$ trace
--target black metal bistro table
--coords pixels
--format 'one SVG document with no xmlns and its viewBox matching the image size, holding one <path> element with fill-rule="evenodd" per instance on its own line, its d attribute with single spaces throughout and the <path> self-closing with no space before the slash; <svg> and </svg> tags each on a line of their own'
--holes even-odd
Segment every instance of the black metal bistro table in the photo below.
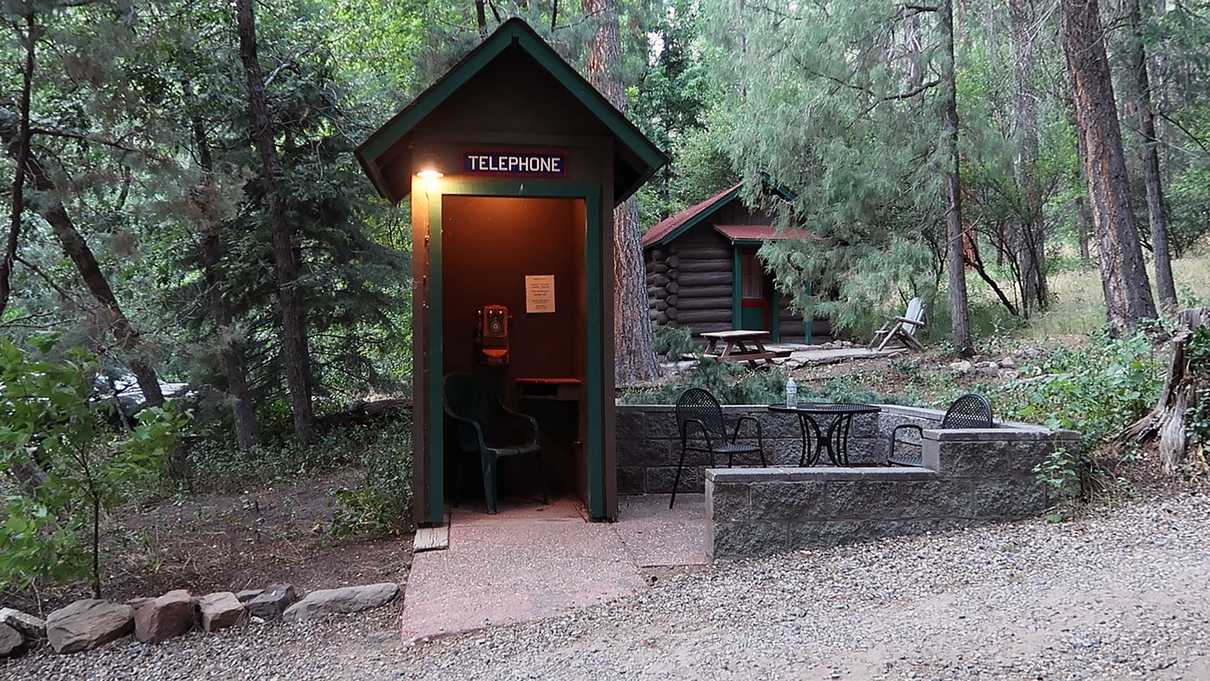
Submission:
<svg viewBox="0 0 1210 681">
<path fill-rule="evenodd" d="M 799 467 L 814 466 L 819 462 L 822 452 L 826 451 L 834 466 L 849 466 L 848 451 L 849 434 L 854 416 L 880 413 L 880 408 L 871 405 L 847 403 L 806 403 L 793 406 L 779 404 L 769 405 L 769 411 L 796 414 L 800 423 L 802 443 L 802 450 Z M 820 428 L 816 416 L 830 416 L 834 417 L 825 434 Z"/>
</svg>

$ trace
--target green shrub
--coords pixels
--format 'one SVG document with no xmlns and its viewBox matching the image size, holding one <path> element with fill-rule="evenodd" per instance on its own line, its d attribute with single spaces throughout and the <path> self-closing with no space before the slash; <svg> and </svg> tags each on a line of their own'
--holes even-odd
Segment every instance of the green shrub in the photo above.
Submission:
<svg viewBox="0 0 1210 681">
<path fill-rule="evenodd" d="M 411 423 L 409 419 L 399 419 L 380 427 L 374 439 L 362 450 L 359 463 L 365 469 L 365 477 L 357 487 L 338 490 L 335 495 L 341 506 L 334 519 L 333 533 L 340 535 L 380 535 L 397 533 L 410 527 L 411 512 L 412 456 Z"/>
<path fill-rule="evenodd" d="M 1036 479 L 1049 489 L 1052 509 L 1061 509 L 1062 505 L 1079 497 L 1086 488 L 1085 482 L 1088 477 L 1090 469 L 1089 460 L 1082 454 L 1065 449 L 1057 449 L 1048 455 L 1046 459 L 1032 468 Z M 1052 522 L 1058 522 L 1067 519 L 1067 514 L 1062 510 L 1054 510 L 1045 517 Z"/>
<path fill-rule="evenodd" d="M 248 450 L 240 450 L 227 437 L 215 438 L 200 438 L 191 444 L 189 459 L 193 481 L 203 489 L 231 489 L 252 481 L 269 482 L 281 480 L 295 480 L 338 469 L 357 462 L 359 453 L 374 437 L 374 429 L 366 426 L 354 426 L 329 430 L 317 435 L 313 444 L 304 446 L 295 440 L 284 437 L 270 439 L 262 432 L 263 442 Z"/>
<path fill-rule="evenodd" d="M 35 359 L 8 341 L 0 341 L 0 475 L 19 483 L 6 494 L 0 517 L 0 587 L 25 588 L 40 579 L 64 580 L 90 574 L 95 597 L 101 596 L 100 522 L 102 512 L 155 487 L 187 419 L 169 409 L 148 408 L 139 413 L 136 425 L 128 429 L 115 427 L 107 420 L 108 403 L 95 401 L 91 381 L 99 369 L 94 356 L 78 351 L 59 361 Z"/>
<path fill-rule="evenodd" d="M 708 390 L 723 404 L 772 404 L 784 401 L 787 375 L 781 367 L 753 369 L 738 364 L 703 359 L 678 376 L 675 381 L 655 386 L 627 389 L 622 392 L 621 401 L 625 404 L 673 404 L 686 389 L 696 387 Z M 820 384 L 802 383 L 798 384 L 798 397 L 799 401 L 840 402 L 915 403 L 903 396 L 885 395 L 865 387 L 858 376 L 842 376 L 829 379 Z"/>
<path fill-rule="evenodd" d="M 784 399 L 786 375 L 780 368 L 753 370 L 736 364 L 703 359 L 677 377 L 677 382 L 624 390 L 621 397 L 622 403 L 635 404 L 672 404 L 687 388 L 696 387 L 706 389 L 716 396 L 722 404 L 751 404 L 770 403 Z"/>
<path fill-rule="evenodd" d="M 677 361 L 683 355 L 695 352 L 697 347 L 692 338 L 692 331 L 687 327 L 681 327 L 665 325 L 656 325 L 653 331 L 653 348 L 657 356 L 669 361 Z"/>
<path fill-rule="evenodd" d="M 1008 383 L 991 394 L 998 414 L 1005 418 L 1081 431 L 1085 450 L 1094 447 L 1144 414 L 1154 405 L 1163 383 L 1163 363 L 1154 352 L 1150 339 L 1141 333 L 1125 338 L 1113 338 L 1102 332 L 1097 332 L 1084 347 L 1059 349 L 1032 368 L 1032 375 Z"/>
</svg>

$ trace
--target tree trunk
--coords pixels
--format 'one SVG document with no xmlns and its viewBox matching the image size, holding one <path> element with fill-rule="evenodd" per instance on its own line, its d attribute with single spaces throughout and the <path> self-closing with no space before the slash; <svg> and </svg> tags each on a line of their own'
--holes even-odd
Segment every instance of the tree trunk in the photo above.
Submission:
<svg viewBox="0 0 1210 681">
<path fill-rule="evenodd" d="M 648 306 L 637 202 L 632 198 L 614 210 L 614 311 L 615 379 L 619 385 L 653 379 L 659 376 L 660 370 L 652 345 L 651 323 L 647 313 Z M 626 96 L 619 71 L 622 57 L 618 29 L 616 0 L 583 0 L 583 11 L 599 23 L 590 46 L 587 65 L 589 80 L 618 110 L 624 112 L 626 108 Z"/>
<path fill-rule="evenodd" d="M 1036 66 L 1030 30 L 1035 17 L 1031 0 L 1010 0 L 1010 13 L 1014 59 L 1014 123 L 1017 152 L 1014 165 L 1017 183 L 1022 192 L 1023 202 L 1016 246 L 1020 275 L 1022 312 L 1028 316 L 1034 311 L 1047 307 L 1048 295 L 1045 268 L 1045 238 L 1041 194 L 1037 177 L 1038 141 L 1038 117 L 1037 96 L 1030 82 Z"/>
<path fill-rule="evenodd" d="M 1111 77 L 1096 0 L 1062 0 L 1063 38 L 1083 165 L 1098 246 L 1098 258 L 1110 327 L 1117 334 L 1133 332 L 1141 320 L 1156 318 L 1156 308 L 1151 292 L 1133 212 Z"/>
<path fill-rule="evenodd" d="M 1149 75 L 1149 65 L 1142 35 L 1143 29 L 1139 0 L 1126 0 L 1125 8 L 1131 28 L 1128 62 L 1134 82 L 1135 110 L 1137 114 L 1137 131 L 1140 138 L 1142 161 L 1153 253 L 1155 259 L 1156 283 L 1161 307 L 1172 310 L 1179 304 L 1171 264 L 1167 217 L 1165 213 L 1158 148 L 1158 141 Z"/>
<path fill-rule="evenodd" d="M 312 434 L 313 418 L 308 348 L 305 332 L 305 316 L 304 303 L 298 281 L 298 268 L 293 245 L 293 230 L 286 220 L 284 200 L 279 187 L 280 166 L 274 141 L 275 133 L 267 105 L 263 75 L 258 60 L 252 0 L 236 0 L 236 6 L 241 60 L 246 74 L 249 111 L 249 135 L 260 156 L 265 206 L 271 234 L 281 326 L 280 333 L 281 350 L 293 415 L 295 435 L 300 441 L 309 442 Z"/>
<path fill-rule="evenodd" d="M 942 109 L 944 161 L 946 247 L 952 343 L 958 355 L 967 356 L 973 354 L 969 323 L 969 315 L 965 275 L 964 234 L 961 213 L 958 138 L 958 121 L 954 53 L 954 32 L 952 0 L 943 0 L 938 7 L 942 36 L 942 76 L 944 96 Z"/>
<path fill-rule="evenodd" d="M 91 571 L 93 595 L 94 599 L 102 599 L 100 561 L 99 530 L 101 507 L 99 495 L 94 491 L 91 495 L 92 516 L 91 551 Z"/>
<path fill-rule="evenodd" d="M 1092 219 L 1091 213 L 1087 202 L 1083 196 L 1078 196 L 1075 200 L 1076 210 L 1077 236 L 1079 253 L 1081 260 L 1088 264 L 1091 260 L 1091 256 L 1089 248 L 1089 242 L 1091 229 Z"/>
<path fill-rule="evenodd" d="M 230 403 L 237 444 L 241 450 L 247 451 L 256 445 L 258 429 L 256 415 L 248 384 L 243 345 L 234 334 L 233 320 L 234 316 L 222 289 L 222 278 L 219 267 L 222 248 L 219 234 L 220 222 L 209 214 L 208 203 L 210 199 L 208 190 L 212 185 L 213 162 L 210 147 L 202 120 L 195 111 L 191 111 L 190 123 L 199 162 L 205 177 L 199 200 L 200 213 L 203 217 L 203 231 L 199 247 L 199 258 L 206 286 L 207 303 L 213 317 L 220 346 L 219 355 Z M 187 77 L 181 81 L 182 92 L 187 106 L 193 107 L 195 103 L 191 84 Z"/>
<path fill-rule="evenodd" d="M 24 63 L 22 71 L 22 86 L 19 96 L 17 130 L 16 137 L 11 144 L 16 149 L 10 149 L 9 154 L 14 160 L 14 173 L 11 188 L 11 202 L 10 223 L 4 250 L 0 258 L 0 320 L 4 316 L 11 294 L 11 276 L 15 264 L 25 205 L 24 192 L 30 148 L 30 114 L 33 72 L 35 64 L 36 30 L 34 13 L 31 9 L 26 17 L 25 48 Z"/>
<path fill-rule="evenodd" d="M 1206 377 L 1191 370 L 1191 359 L 1187 352 L 1189 344 L 1199 328 L 1210 327 L 1210 308 L 1191 308 L 1181 312 L 1176 319 L 1177 330 L 1172 337 L 1172 350 L 1166 382 L 1155 407 L 1145 416 L 1129 426 L 1118 437 L 1118 441 L 1133 440 L 1143 444 L 1158 440 L 1162 469 L 1169 475 L 1177 473 L 1186 456 L 1188 443 L 1185 419 L 1190 407 L 1197 406 L 1197 399 L 1207 399 L 1204 384 Z"/>
<path fill-rule="evenodd" d="M 50 226 L 65 254 L 73 263 L 93 298 L 99 304 L 118 347 L 126 351 L 137 351 L 141 344 L 141 336 L 123 312 L 94 254 L 75 226 L 62 202 L 54 197 L 57 187 L 31 150 L 26 159 L 27 178 L 35 191 L 47 194 L 39 207 L 39 213 Z M 126 362 L 143 393 L 145 406 L 161 406 L 164 401 L 158 378 L 148 362 L 137 355 Z M 10 152 L 14 150 L 13 142 L 19 128 L 16 115 L 0 109 L 0 140 Z"/>
<path fill-rule="evenodd" d="M 481 38 L 486 38 L 488 33 L 485 6 L 485 0 L 474 0 L 476 15 L 477 27 Z"/>
</svg>

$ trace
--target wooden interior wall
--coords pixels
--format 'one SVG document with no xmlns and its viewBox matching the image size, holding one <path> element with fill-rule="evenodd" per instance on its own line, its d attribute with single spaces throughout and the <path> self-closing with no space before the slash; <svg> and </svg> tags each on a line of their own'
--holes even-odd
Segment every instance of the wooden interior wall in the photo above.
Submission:
<svg viewBox="0 0 1210 681">
<path fill-rule="evenodd" d="M 443 272 L 445 372 L 468 371 L 475 362 L 473 336 L 478 308 L 487 304 L 507 304 L 511 315 L 509 376 L 574 376 L 577 370 L 576 324 L 581 314 L 577 291 L 583 287 L 577 282 L 584 277 L 582 250 L 573 250 L 576 243 L 574 232 L 583 232 L 583 225 L 573 226 L 573 200 L 559 199 L 446 196 L 443 200 Z M 525 307 L 524 275 L 555 274 L 555 314 L 526 314 Z"/>
<path fill-rule="evenodd" d="M 586 218 L 584 201 L 572 199 L 456 196 L 443 198 L 443 277 L 445 372 L 470 371 L 477 360 L 473 341 L 477 308 L 487 304 L 506 304 L 510 313 L 510 361 L 504 372 L 506 377 L 574 377 L 585 380 L 585 330 L 586 308 L 585 254 Z M 574 449 L 567 443 L 583 440 L 585 410 L 582 396 L 578 403 L 513 404 L 540 420 L 547 457 L 545 474 L 552 493 L 572 491 L 586 500 L 586 463 L 583 448 Z M 555 275 L 555 313 L 527 313 L 525 306 L 525 275 Z M 499 470 L 501 493 L 531 493 L 535 487 L 529 462 L 511 462 Z M 454 455 L 447 445 L 447 460 Z M 454 469 L 447 465 L 447 478 Z"/>
</svg>

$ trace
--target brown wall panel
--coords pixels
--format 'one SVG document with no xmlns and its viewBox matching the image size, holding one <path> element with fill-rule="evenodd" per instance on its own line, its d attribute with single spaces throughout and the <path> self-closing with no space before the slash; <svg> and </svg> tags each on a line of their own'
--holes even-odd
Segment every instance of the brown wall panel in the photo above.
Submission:
<svg viewBox="0 0 1210 681">
<path fill-rule="evenodd" d="M 576 200 L 560 199 L 446 196 L 443 200 L 443 280 L 445 372 L 470 370 L 476 361 L 473 337 L 477 308 L 489 304 L 504 304 L 510 309 L 511 324 L 509 376 L 574 376 L 582 374 L 582 345 L 573 341 L 582 337 L 583 253 L 584 230 L 583 209 L 575 211 Z M 552 314 L 526 314 L 525 307 L 524 275 L 554 274 L 556 312 Z"/>
</svg>

